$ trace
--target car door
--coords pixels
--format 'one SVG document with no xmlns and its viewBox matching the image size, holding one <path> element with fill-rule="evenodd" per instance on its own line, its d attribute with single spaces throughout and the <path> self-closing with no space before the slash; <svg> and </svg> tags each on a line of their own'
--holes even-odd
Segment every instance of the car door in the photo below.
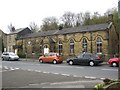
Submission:
<svg viewBox="0 0 120 90">
<path fill-rule="evenodd" d="M 78 64 L 82 64 L 83 60 L 83 54 L 79 55 L 77 58 L 77 62 Z"/>
<path fill-rule="evenodd" d="M 84 54 L 83 56 L 82 63 L 86 65 L 86 63 L 87 65 L 89 61 L 91 57 L 91 55 L 89 54 Z"/>
<path fill-rule="evenodd" d="M 5 53 L 4 55 L 4 59 L 7 60 L 9 60 L 9 53 Z"/>
</svg>

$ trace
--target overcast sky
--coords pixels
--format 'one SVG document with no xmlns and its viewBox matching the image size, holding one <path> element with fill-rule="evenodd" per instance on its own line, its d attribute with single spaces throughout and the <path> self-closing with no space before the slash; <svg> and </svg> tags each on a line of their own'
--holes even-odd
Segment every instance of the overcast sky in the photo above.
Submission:
<svg viewBox="0 0 120 90">
<path fill-rule="evenodd" d="M 40 26 L 42 22 L 42 20 L 46 17 L 54 16 L 58 18 L 62 16 L 66 11 L 70 11 L 74 13 L 84 12 L 88 11 L 92 13 L 97 11 L 98 12 L 101 14 L 105 13 L 107 10 L 118 6 L 118 0 L 0 0 L 0 29 L 1 29 L 5 32 L 9 31 L 8 30 L 8 24 L 9 26 L 11 22 L 15 28 L 21 28 L 28 27 L 30 23 L 30 22 L 34 22 L 38 25 Z"/>
</svg>

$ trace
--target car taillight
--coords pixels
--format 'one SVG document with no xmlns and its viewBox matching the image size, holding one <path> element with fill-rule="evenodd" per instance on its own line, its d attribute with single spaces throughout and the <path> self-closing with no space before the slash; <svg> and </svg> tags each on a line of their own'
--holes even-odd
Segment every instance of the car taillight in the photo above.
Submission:
<svg viewBox="0 0 120 90">
<path fill-rule="evenodd" d="M 102 57 L 98 56 L 98 60 L 102 59 L 100 58 Z"/>
</svg>

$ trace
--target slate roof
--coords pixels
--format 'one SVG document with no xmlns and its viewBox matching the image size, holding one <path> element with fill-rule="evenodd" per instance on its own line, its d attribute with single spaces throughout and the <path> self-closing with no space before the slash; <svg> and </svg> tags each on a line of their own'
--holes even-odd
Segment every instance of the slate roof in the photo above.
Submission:
<svg viewBox="0 0 120 90">
<path fill-rule="evenodd" d="M 16 34 L 29 27 L 24 27 L 26 28 L 21 28 L 17 29 L 13 32 L 8 33 L 10 34 Z"/>
<path fill-rule="evenodd" d="M 105 23 L 103 24 L 90 25 L 77 27 L 72 28 L 68 28 L 60 30 L 56 30 L 44 31 L 35 33 L 29 34 L 26 36 L 20 38 L 29 38 L 43 36 L 47 36 L 58 35 L 63 34 L 61 35 L 65 34 L 69 34 L 81 32 L 87 32 L 100 31 L 106 30 L 111 27 L 109 26 L 113 24 L 111 23 L 112 24 Z"/>
</svg>

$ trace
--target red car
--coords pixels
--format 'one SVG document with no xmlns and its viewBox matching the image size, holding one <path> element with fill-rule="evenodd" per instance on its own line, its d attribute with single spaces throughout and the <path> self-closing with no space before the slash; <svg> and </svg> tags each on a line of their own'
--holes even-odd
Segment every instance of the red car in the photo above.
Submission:
<svg viewBox="0 0 120 90">
<path fill-rule="evenodd" d="M 39 58 L 39 62 L 44 63 L 42 62 L 54 63 L 52 64 L 62 63 L 63 62 L 63 58 L 60 54 L 59 56 L 59 53 L 49 53 L 43 56 L 40 56 Z"/>
<path fill-rule="evenodd" d="M 117 67 L 119 65 L 120 59 L 120 58 L 111 58 L 110 60 L 109 58 L 108 64 L 109 64 L 114 67 Z"/>
</svg>

